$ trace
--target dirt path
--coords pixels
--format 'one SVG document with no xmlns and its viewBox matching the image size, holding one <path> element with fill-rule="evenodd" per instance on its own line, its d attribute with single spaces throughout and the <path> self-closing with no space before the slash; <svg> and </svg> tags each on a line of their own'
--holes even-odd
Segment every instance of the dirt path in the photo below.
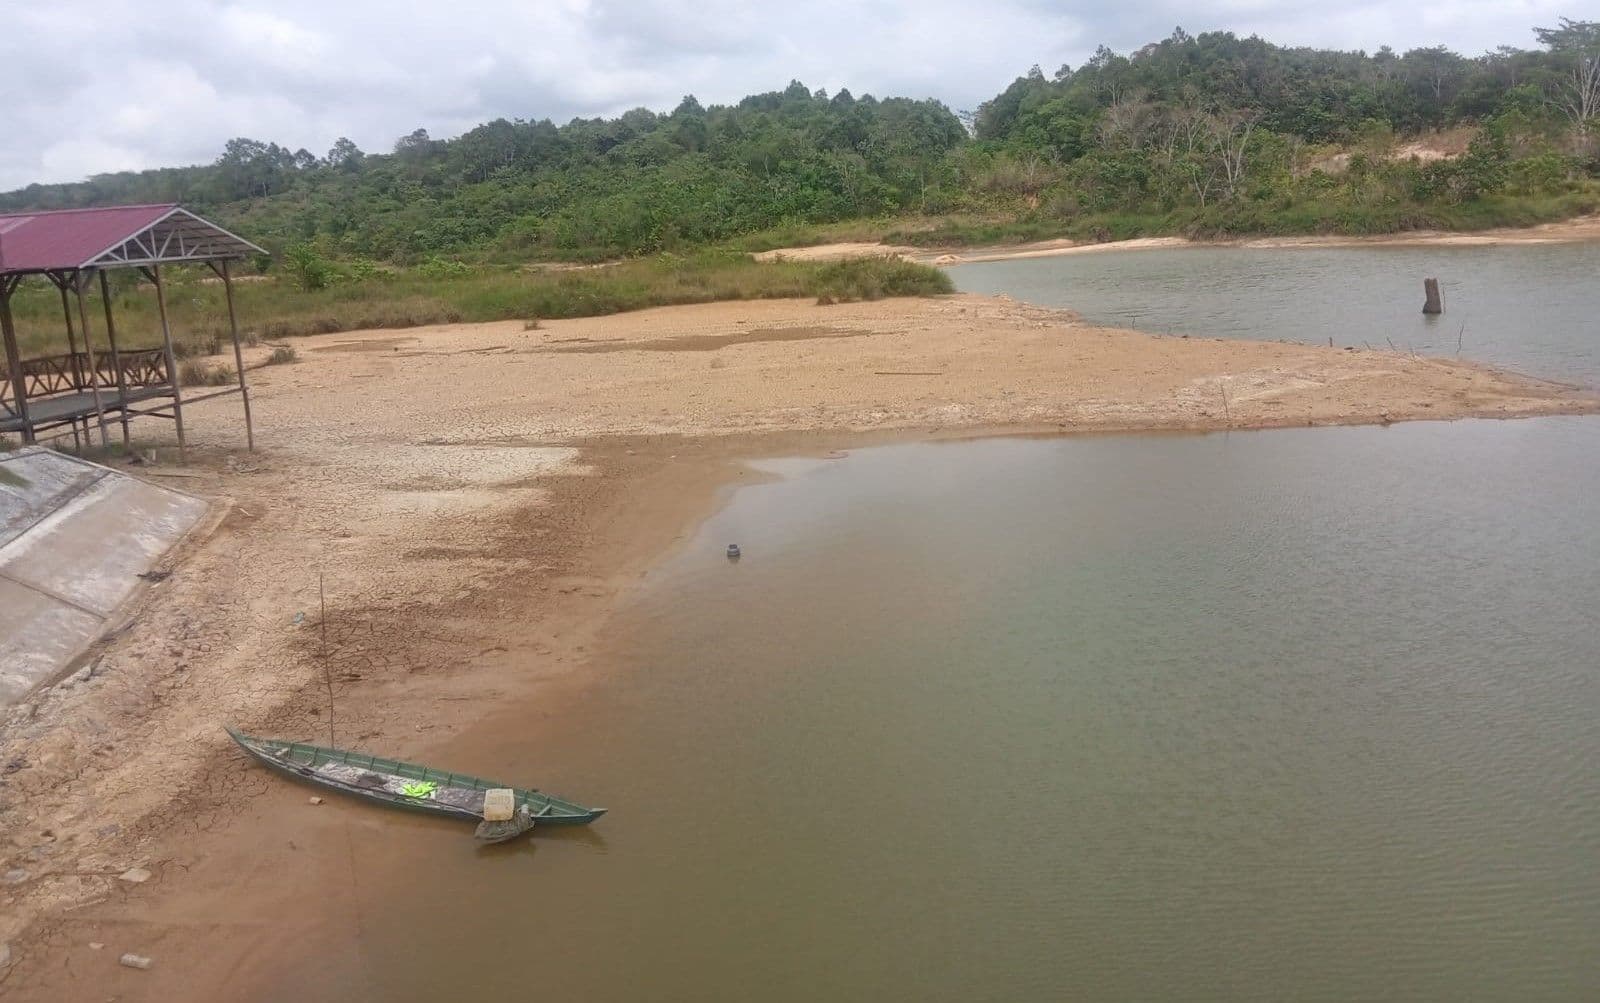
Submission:
<svg viewBox="0 0 1600 1003">
<path fill-rule="evenodd" d="M 326 923 L 348 921 L 348 900 L 327 890 L 348 878 L 351 832 L 307 817 L 306 793 L 246 765 L 220 732 L 224 721 L 263 732 L 326 737 L 326 686 L 333 686 L 338 742 L 418 759 L 482 720 L 485 707 L 530 706 L 550 687 L 581 686 L 588 639 L 646 566 L 714 504 L 718 486 L 744 476 L 737 459 L 914 436 L 1057 430 L 1197 429 L 1592 412 L 1600 402 L 1573 389 L 1449 361 L 1287 344 L 1168 338 L 1084 326 L 1069 314 L 973 296 L 822 307 L 791 301 L 704 305 L 558 323 L 455 326 L 323 336 L 298 343 L 302 362 L 254 371 L 259 454 L 243 454 L 236 401 L 225 399 L 190 408 L 187 423 L 198 443 L 185 470 L 145 469 L 219 501 L 214 530 L 173 563 L 174 575 L 143 595 L 129 628 L 102 644 L 74 679 L 11 713 L 0 731 L 0 934 L 14 955 L 0 974 L 8 1000 L 216 998 Z M 158 957 L 149 973 L 116 966 L 124 950 Z M 153 872 L 143 885 L 115 878 L 134 865 Z"/>
</svg>

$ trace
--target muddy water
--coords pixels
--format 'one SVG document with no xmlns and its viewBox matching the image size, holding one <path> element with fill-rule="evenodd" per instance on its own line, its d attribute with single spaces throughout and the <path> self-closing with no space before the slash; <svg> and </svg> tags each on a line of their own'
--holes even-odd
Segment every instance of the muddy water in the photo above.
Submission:
<svg viewBox="0 0 1600 1003">
<path fill-rule="evenodd" d="M 783 480 L 738 490 L 620 617 L 584 693 L 488 719 L 475 743 L 509 773 L 613 809 L 590 833 L 540 835 L 499 852 L 475 852 L 461 827 L 418 822 L 386 828 L 386 852 L 399 857 L 349 929 L 312 957 L 286 966 L 269 999 L 426 1000 L 557 996 L 588 1001 L 749 999 L 1104 1000 L 1593 999 L 1600 988 L 1600 614 L 1600 483 L 1595 420 L 1578 418 L 1172 436 L 1015 440 L 880 447 L 837 460 L 776 463 Z"/>
<path fill-rule="evenodd" d="M 1295 341 L 1404 350 L 1485 361 L 1548 378 L 1600 387 L 1600 242 L 1526 246 L 1305 248 L 1191 248 L 1100 252 L 1044 258 L 975 263 L 949 269 L 961 291 L 1007 294 L 1028 302 L 1072 308 L 1091 321 L 1164 334 Z M 1447 310 L 1441 317 L 1422 316 L 1422 279 L 1440 278 Z"/>
</svg>

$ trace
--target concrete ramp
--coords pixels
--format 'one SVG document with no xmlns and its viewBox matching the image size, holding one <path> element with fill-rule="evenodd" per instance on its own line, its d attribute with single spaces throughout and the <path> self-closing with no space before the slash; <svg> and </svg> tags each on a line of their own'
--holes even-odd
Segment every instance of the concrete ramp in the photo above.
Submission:
<svg viewBox="0 0 1600 1003">
<path fill-rule="evenodd" d="M 138 576 L 147 571 L 205 516 L 210 505 L 203 499 L 133 478 L 112 469 L 39 447 L 0 455 L 0 707 L 16 703 L 37 687 L 55 680 L 73 659 L 97 639 L 125 600 L 144 582 Z"/>
</svg>

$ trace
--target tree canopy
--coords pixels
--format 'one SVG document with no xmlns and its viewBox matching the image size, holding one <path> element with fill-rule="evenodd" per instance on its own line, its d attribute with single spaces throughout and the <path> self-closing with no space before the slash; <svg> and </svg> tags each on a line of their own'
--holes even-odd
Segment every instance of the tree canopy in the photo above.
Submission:
<svg viewBox="0 0 1600 1003">
<path fill-rule="evenodd" d="M 1575 198 L 1598 172 L 1594 118 L 1600 107 L 1600 23 L 1562 19 L 1558 27 L 1534 29 L 1541 49 L 1503 48 L 1471 58 L 1438 46 L 1367 54 L 1285 46 L 1223 32 L 1183 32 L 1122 55 L 1103 46 L 1081 67 L 1031 68 L 964 121 L 937 101 L 814 92 L 799 82 L 728 105 L 704 106 L 691 94 L 666 113 L 637 108 L 610 119 L 495 119 L 445 141 L 418 127 L 385 152 L 365 152 L 343 137 L 322 157 L 251 138 L 232 138 L 211 165 L 100 175 L 76 184 L 36 185 L 0 195 L 0 208 L 55 208 L 144 201 L 181 201 L 276 247 L 313 241 L 328 255 L 405 261 L 464 254 L 510 258 L 592 258 L 650 253 L 784 227 L 868 218 L 999 214 L 1049 227 L 1108 227 L 1133 213 L 1152 226 L 1225 229 L 1404 227 L 1430 207 L 1504 196 Z M 1456 126 L 1472 133 L 1471 148 L 1445 160 L 1407 160 L 1396 138 Z"/>
</svg>

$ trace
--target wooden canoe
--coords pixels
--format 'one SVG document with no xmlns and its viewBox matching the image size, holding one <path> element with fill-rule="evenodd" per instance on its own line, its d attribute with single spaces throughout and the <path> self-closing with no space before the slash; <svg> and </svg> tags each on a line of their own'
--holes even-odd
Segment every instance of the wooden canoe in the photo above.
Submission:
<svg viewBox="0 0 1600 1003">
<path fill-rule="evenodd" d="M 590 823 L 606 813 L 604 809 L 586 807 L 533 789 L 524 789 L 474 776 L 431 769 L 423 766 L 344 750 L 248 735 L 228 727 L 227 732 L 243 750 L 268 766 L 291 777 L 343 793 L 355 795 L 397 807 L 424 811 L 469 820 L 483 821 L 485 792 L 491 789 L 512 788 L 517 809 L 538 825 Z"/>
</svg>

